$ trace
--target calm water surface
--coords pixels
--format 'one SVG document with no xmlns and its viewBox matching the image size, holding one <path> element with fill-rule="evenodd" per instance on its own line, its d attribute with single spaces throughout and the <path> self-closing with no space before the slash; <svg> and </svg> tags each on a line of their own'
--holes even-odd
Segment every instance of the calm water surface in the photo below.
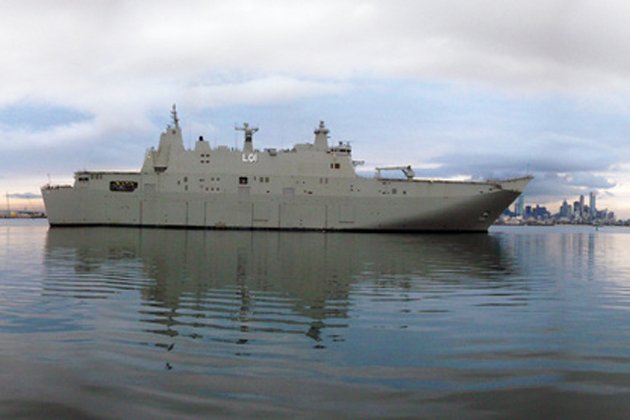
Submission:
<svg viewBox="0 0 630 420">
<path fill-rule="evenodd" d="M 49 229 L 44 221 L 4 221 L 0 226 L 0 417 L 91 418 L 307 417 L 534 418 L 627 418 L 630 414 L 630 229 L 579 227 L 533 228 L 529 227 L 493 228 L 489 234 L 453 235 L 405 235 L 248 232 L 91 228 Z"/>
</svg>

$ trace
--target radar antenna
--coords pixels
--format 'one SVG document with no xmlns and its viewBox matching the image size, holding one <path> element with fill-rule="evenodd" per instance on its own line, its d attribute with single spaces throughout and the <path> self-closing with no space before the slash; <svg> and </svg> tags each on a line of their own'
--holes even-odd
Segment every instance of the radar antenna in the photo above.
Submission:
<svg viewBox="0 0 630 420">
<path fill-rule="evenodd" d="M 318 128 L 314 130 L 314 134 L 321 134 L 319 133 L 326 135 L 329 133 L 329 129 L 327 127 L 326 129 L 325 123 L 324 121 L 320 121 L 319 126 Z"/>
<path fill-rule="evenodd" d="M 235 130 L 242 131 L 244 131 L 245 137 L 245 141 L 252 141 L 253 135 L 253 134 L 259 130 L 259 128 L 257 127 L 250 127 L 248 123 L 244 122 L 242 127 L 235 126 Z"/>
<path fill-rule="evenodd" d="M 235 130 L 243 131 L 245 136 L 244 143 L 243 152 L 249 154 L 253 152 L 253 134 L 258 131 L 258 127 L 250 127 L 248 123 L 244 122 L 242 127 L 235 126 Z"/>
</svg>

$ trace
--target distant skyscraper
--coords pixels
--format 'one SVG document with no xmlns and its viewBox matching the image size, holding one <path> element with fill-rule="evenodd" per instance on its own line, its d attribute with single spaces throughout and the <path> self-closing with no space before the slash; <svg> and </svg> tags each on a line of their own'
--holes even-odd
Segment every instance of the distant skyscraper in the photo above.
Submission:
<svg viewBox="0 0 630 420">
<path fill-rule="evenodd" d="M 597 215 L 596 206 L 596 193 L 592 190 L 589 195 L 589 203 L 590 213 L 591 219 L 595 219 L 596 215 Z"/>
<path fill-rule="evenodd" d="M 565 199 L 563 202 L 561 207 L 560 208 L 560 217 L 565 218 L 569 218 L 571 214 L 571 207 Z"/>
<path fill-rule="evenodd" d="M 579 215 L 581 218 L 585 216 L 584 211 L 584 204 L 585 198 L 584 200 L 584 195 L 580 195 L 579 200 Z"/>
<path fill-rule="evenodd" d="M 522 193 L 518 198 L 515 204 L 515 212 L 516 216 L 523 216 L 524 214 L 524 206 L 525 208 L 524 201 L 524 196 Z"/>
</svg>

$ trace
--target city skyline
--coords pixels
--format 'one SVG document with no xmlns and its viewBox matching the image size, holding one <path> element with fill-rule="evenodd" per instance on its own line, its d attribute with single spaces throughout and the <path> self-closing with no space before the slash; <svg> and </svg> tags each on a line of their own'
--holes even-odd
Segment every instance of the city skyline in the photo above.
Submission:
<svg viewBox="0 0 630 420">
<path fill-rule="evenodd" d="M 597 196 L 595 191 L 590 191 L 588 194 L 589 201 L 586 205 L 586 199 L 584 194 L 580 194 L 575 201 L 571 203 L 565 198 L 556 213 L 539 204 L 532 204 L 526 205 L 525 199 L 525 195 L 521 194 L 513 204 L 513 211 L 508 208 L 504 213 L 511 217 L 515 217 L 525 219 L 537 219 L 541 220 L 552 219 L 560 221 L 566 221 L 578 223 L 590 223 L 600 221 L 605 221 L 614 222 L 623 220 L 616 217 L 614 210 L 606 208 L 602 209 L 597 209 Z"/>
<path fill-rule="evenodd" d="M 0 17 L 0 40 L 4 57 L 0 75 L 0 194 L 11 194 L 16 206 L 37 205 L 40 187 L 48 182 L 70 183 L 75 170 L 139 170 L 146 149 L 156 145 L 172 104 L 177 102 L 186 143 L 202 135 L 213 144 L 235 145 L 234 125 L 247 121 L 259 127 L 254 146 L 282 148 L 310 140 L 313 128 L 323 119 L 331 131 L 331 142 L 351 141 L 356 159 L 365 161 L 365 171 L 379 166 L 411 165 L 421 178 L 498 179 L 529 174 L 535 177 L 525 194 L 548 207 L 582 191 L 597 191 L 598 206 L 615 208 L 619 216 L 630 218 L 630 146 L 625 137 L 630 130 L 630 63 L 625 54 L 630 37 L 626 16 L 630 16 L 630 5 L 620 1 L 568 4 L 559 0 L 526 2 L 402 1 L 324 1 L 313 3 L 282 1 L 187 2 L 180 4 L 158 0 L 149 5 L 130 1 L 91 3 L 8 0 Z"/>
</svg>

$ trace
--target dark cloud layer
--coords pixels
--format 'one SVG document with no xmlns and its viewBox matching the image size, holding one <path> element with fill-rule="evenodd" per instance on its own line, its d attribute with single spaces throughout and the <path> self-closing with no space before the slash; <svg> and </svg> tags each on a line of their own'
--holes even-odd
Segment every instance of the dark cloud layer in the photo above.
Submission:
<svg viewBox="0 0 630 420">
<path fill-rule="evenodd" d="M 28 192 L 25 193 L 16 193 L 8 194 L 9 199 L 10 198 L 21 199 L 27 199 L 25 200 L 34 199 L 40 199 L 42 195 Z"/>
</svg>

